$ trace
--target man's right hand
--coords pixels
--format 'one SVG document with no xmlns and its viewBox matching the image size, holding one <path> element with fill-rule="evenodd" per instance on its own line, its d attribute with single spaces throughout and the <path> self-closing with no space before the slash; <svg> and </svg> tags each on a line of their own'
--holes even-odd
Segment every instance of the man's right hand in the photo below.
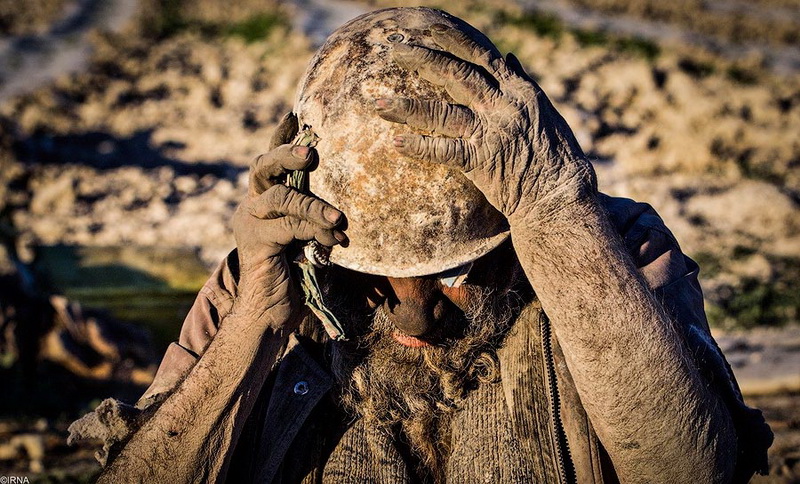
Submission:
<svg viewBox="0 0 800 484">
<path fill-rule="evenodd" d="M 248 194 L 234 214 L 232 224 L 239 255 L 240 275 L 235 310 L 248 315 L 255 324 L 264 324 L 265 328 L 293 330 L 300 323 L 303 308 L 298 286 L 293 279 L 285 249 L 294 240 L 306 241 L 314 239 L 328 247 L 348 242 L 346 235 L 338 229 L 344 218 L 341 212 L 318 198 L 304 194 L 285 185 L 286 174 L 291 170 L 312 169 L 317 159 L 317 151 L 310 147 L 297 146 L 290 144 L 298 130 L 297 118 L 290 112 L 282 120 L 271 140 L 269 152 L 259 156 L 252 165 L 250 171 Z"/>
</svg>

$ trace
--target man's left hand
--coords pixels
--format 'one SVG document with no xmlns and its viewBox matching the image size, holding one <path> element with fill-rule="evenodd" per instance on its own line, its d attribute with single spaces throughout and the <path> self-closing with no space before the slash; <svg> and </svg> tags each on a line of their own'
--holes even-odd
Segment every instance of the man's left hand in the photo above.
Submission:
<svg viewBox="0 0 800 484">
<path fill-rule="evenodd" d="M 534 214 L 539 220 L 549 212 L 582 197 L 594 187 L 594 173 L 569 127 L 540 88 L 524 71 L 515 57 L 509 54 L 506 60 L 462 33 L 443 25 L 433 25 L 431 33 L 444 52 L 413 45 L 399 44 L 394 47 L 393 57 L 400 66 L 445 89 L 457 104 L 401 97 L 376 99 L 375 109 L 382 118 L 430 132 L 433 136 L 406 134 L 395 138 L 394 145 L 400 152 L 409 156 L 447 165 L 460 170 L 483 192 L 489 202 L 511 220 Z"/>
</svg>

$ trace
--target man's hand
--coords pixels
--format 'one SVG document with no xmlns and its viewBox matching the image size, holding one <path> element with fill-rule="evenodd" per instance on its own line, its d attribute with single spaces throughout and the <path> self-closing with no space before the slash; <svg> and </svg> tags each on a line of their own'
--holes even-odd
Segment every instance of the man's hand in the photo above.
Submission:
<svg viewBox="0 0 800 484">
<path fill-rule="evenodd" d="M 282 121 L 272 139 L 269 152 L 258 157 L 251 167 L 248 195 L 236 210 L 232 223 L 240 260 L 240 277 L 236 311 L 248 313 L 257 322 L 282 326 L 274 329 L 294 329 L 294 325 L 299 324 L 302 305 L 292 278 L 288 260 L 284 251 L 293 240 L 315 240 L 328 247 L 347 241 L 346 235 L 336 228 L 343 219 L 342 213 L 323 201 L 288 187 L 284 183 L 288 170 L 312 169 L 318 157 L 313 148 L 289 144 L 297 131 L 297 118 L 291 112 Z M 269 312 L 271 324 L 263 316 Z"/>
<path fill-rule="evenodd" d="M 376 100 L 376 110 L 381 117 L 393 122 L 404 123 L 439 136 L 408 134 L 396 137 L 394 143 L 397 149 L 406 155 L 444 164 L 461 170 L 486 196 L 487 200 L 511 220 L 533 213 L 539 218 L 594 189 L 594 174 L 570 129 L 539 87 L 524 71 L 515 57 L 509 53 L 507 60 L 480 45 L 460 32 L 442 25 L 433 25 L 430 33 L 446 53 L 417 46 L 399 44 L 394 47 L 394 58 L 400 66 L 445 89 L 457 104 L 400 97 Z"/>
<path fill-rule="evenodd" d="M 311 148 L 288 145 L 297 130 L 297 119 L 288 114 L 282 121 L 267 153 L 256 160 L 251 169 L 248 195 L 234 214 L 233 225 L 240 263 L 240 274 L 236 299 L 230 312 L 222 319 L 218 330 L 200 358 L 169 397 L 144 421 L 128 442 L 101 476 L 98 482 L 222 482 L 240 434 L 267 377 L 286 345 L 286 335 L 299 322 L 302 306 L 292 279 L 285 249 L 293 240 L 316 240 L 330 247 L 347 239 L 336 227 L 343 217 L 339 211 L 316 198 L 304 195 L 283 185 L 287 170 L 312 168 L 317 153 Z M 88 427 L 84 425 L 73 429 L 79 432 Z M 112 435 L 112 444 L 122 439 Z"/>
</svg>

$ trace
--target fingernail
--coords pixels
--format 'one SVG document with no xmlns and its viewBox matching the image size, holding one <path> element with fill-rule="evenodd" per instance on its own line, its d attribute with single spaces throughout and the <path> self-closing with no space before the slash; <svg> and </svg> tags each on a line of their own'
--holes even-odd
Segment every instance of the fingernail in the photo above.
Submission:
<svg viewBox="0 0 800 484">
<path fill-rule="evenodd" d="M 302 146 L 296 146 L 292 148 L 291 152 L 294 157 L 302 159 L 306 159 L 310 150 L 308 147 Z"/>
<path fill-rule="evenodd" d="M 401 148 L 399 147 L 404 147 L 405 143 L 405 138 L 402 136 L 396 136 L 393 140 L 393 145 L 396 147 Z"/>
<path fill-rule="evenodd" d="M 334 231 L 333 234 L 337 241 L 341 243 L 345 243 L 348 239 L 346 235 L 343 232 L 339 231 Z"/>
<path fill-rule="evenodd" d="M 341 212 L 329 207 L 325 207 L 323 210 L 324 217 L 331 223 L 336 223 L 341 216 Z"/>
<path fill-rule="evenodd" d="M 393 104 L 393 99 L 389 98 L 380 98 L 375 100 L 375 105 L 377 109 L 379 109 L 383 110 L 391 108 Z"/>
<path fill-rule="evenodd" d="M 449 28 L 448 26 L 443 24 L 438 23 L 431 26 L 431 30 L 438 33 L 443 33 L 450 29 Z"/>
</svg>

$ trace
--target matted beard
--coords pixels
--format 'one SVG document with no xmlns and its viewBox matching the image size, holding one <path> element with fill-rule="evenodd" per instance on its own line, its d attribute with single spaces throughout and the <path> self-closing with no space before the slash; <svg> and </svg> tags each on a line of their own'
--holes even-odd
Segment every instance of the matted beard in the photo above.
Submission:
<svg viewBox="0 0 800 484">
<path fill-rule="evenodd" d="M 451 316 L 434 332 L 436 337 L 431 346 L 416 348 L 401 346 L 391 335 L 396 329 L 380 306 L 371 316 L 355 321 L 348 319 L 349 327 L 355 322 L 360 328 L 354 336 L 349 328 L 350 341 L 332 345 L 332 370 L 339 385 L 341 403 L 345 409 L 364 419 L 366 425 L 386 431 L 395 437 L 404 436 L 419 459 L 422 472 L 429 473 L 437 481 L 442 481 L 449 450 L 449 421 L 453 413 L 458 410 L 467 394 L 481 382 L 498 382 L 500 374 L 496 351 L 522 306 L 521 299 L 514 291 L 506 290 L 501 294 L 485 288 L 474 287 L 473 305 L 462 314 Z"/>
</svg>

